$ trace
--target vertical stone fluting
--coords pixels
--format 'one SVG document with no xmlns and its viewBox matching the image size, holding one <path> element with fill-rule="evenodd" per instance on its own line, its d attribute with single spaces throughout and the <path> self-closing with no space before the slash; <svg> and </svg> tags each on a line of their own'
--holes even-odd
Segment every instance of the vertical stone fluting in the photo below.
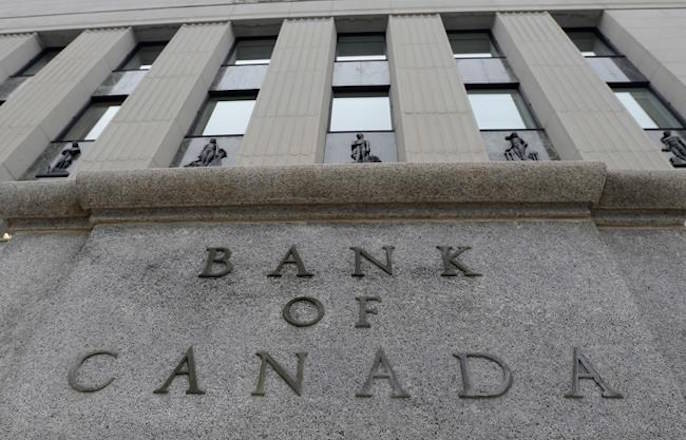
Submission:
<svg viewBox="0 0 686 440">
<path fill-rule="evenodd" d="M 466 91 L 459 74 L 442 21 L 438 15 L 390 16 L 387 33 L 388 51 L 391 76 L 391 98 L 400 159 L 409 162 L 476 162 L 488 160 L 485 146 L 469 103 Z"/>
<path fill-rule="evenodd" d="M 615 96 L 612 91 L 593 71 L 579 51 L 551 16 L 545 12 L 531 13 L 497 13 L 493 31 L 510 64 L 518 77 L 523 91 L 529 99 L 538 117 L 562 159 L 603 161 L 611 169 L 661 170 L 672 168 L 669 163 Z"/>
<path fill-rule="evenodd" d="M 601 31 L 621 53 L 625 55 L 649 80 L 653 88 L 684 117 L 686 113 L 686 25 L 686 9 L 669 9 L 667 10 L 627 10 L 605 11 L 600 26 Z"/>
<path fill-rule="evenodd" d="M 14 74 L 40 53 L 41 49 L 41 44 L 36 34 L 12 34 L 0 36 L 0 84 L 9 77 Z"/>
<path fill-rule="evenodd" d="M 132 31 L 127 28 L 97 29 L 84 31 L 47 65 L 12 95 L 11 99 L 0 107 L 0 131 L 3 135 L 3 141 L 0 145 L 0 180 L 10 180 L 19 178 L 35 160 L 46 147 L 70 122 L 87 103 L 95 90 L 132 49 L 135 43 Z"/>
<path fill-rule="evenodd" d="M 309 164 L 322 161 L 331 96 L 333 60 L 335 51 L 336 33 L 333 18 L 309 19 L 286 20 L 281 28 L 266 77 L 257 99 L 253 114 L 240 148 L 238 165 L 272 165 Z"/>
<path fill-rule="evenodd" d="M 79 170 L 107 170 L 167 167 L 171 162 L 207 95 L 207 91 L 234 40 L 229 23 L 208 23 L 204 24 L 183 25 L 155 61 L 150 70 L 135 90 L 125 101 L 117 114 L 92 147 L 79 162 Z"/>
</svg>

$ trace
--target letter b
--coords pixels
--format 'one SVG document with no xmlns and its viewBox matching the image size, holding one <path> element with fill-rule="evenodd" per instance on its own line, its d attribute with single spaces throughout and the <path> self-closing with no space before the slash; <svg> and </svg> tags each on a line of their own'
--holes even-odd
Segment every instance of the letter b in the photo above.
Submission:
<svg viewBox="0 0 686 440">
<path fill-rule="evenodd" d="M 219 278 L 226 275 L 232 271 L 233 267 L 229 260 L 231 256 L 231 252 L 229 249 L 221 247 L 212 247 L 207 249 L 208 254 L 204 269 L 199 276 L 201 278 Z M 215 266 L 219 266 L 215 272 Z"/>
</svg>

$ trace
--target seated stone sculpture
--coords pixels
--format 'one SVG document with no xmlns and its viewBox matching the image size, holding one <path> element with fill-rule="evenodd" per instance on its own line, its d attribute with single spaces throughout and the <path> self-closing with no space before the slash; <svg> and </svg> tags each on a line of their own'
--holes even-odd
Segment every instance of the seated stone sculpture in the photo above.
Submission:
<svg viewBox="0 0 686 440">
<path fill-rule="evenodd" d="M 221 166 L 222 160 L 227 157 L 226 151 L 218 146 L 215 138 L 211 138 L 209 142 L 204 146 L 197 159 L 185 165 L 185 167 L 200 167 Z"/>
<path fill-rule="evenodd" d="M 538 152 L 527 152 L 528 147 L 528 143 L 523 140 L 518 134 L 517 132 L 513 132 L 504 139 L 510 142 L 510 147 L 503 152 L 507 161 L 524 161 L 529 160 L 538 161 Z"/>
<path fill-rule="evenodd" d="M 665 145 L 661 150 L 665 152 L 670 152 L 674 155 L 670 159 L 670 161 L 674 167 L 686 167 L 686 143 L 679 135 L 673 134 L 668 130 L 663 132 L 663 136 L 660 141 Z"/>
<path fill-rule="evenodd" d="M 39 174 L 35 177 L 68 177 L 69 173 L 67 170 L 73 163 L 76 158 L 80 156 L 81 152 L 78 142 L 73 142 L 70 146 L 62 150 L 60 159 L 53 165 L 49 167 L 45 173 Z"/>
<path fill-rule="evenodd" d="M 357 163 L 378 162 L 383 162 L 376 156 L 371 154 L 371 149 L 369 141 L 365 139 L 363 133 L 357 133 L 356 138 L 351 145 L 351 153 L 350 157 Z"/>
</svg>

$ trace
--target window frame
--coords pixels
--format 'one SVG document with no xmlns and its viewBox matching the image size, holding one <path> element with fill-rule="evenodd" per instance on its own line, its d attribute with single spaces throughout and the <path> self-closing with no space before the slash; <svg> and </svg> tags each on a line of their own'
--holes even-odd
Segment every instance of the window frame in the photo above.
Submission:
<svg viewBox="0 0 686 440">
<path fill-rule="evenodd" d="M 522 128 L 485 128 L 483 129 L 478 127 L 478 121 L 475 109 L 470 103 L 470 108 L 477 124 L 479 131 L 489 132 L 508 131 L 544 131 L 544 129 L 536 116 L 530 103 L 519 87 L 519 83 L 491 83 L 487 84 L 480 84 L 466 85 L 466 89 L 469 101 L 469 95 L 471 91 L 486 92 L 481 94 L 488 94 L 489 91 L 495 94 L 499 92 L 504 93 L 516 93 L 521 100 L 528 115 L 523 115 L 514 98 L 513 101 L 523 122 L 525 126 L 527 119 L 531 120 L 533 126 Z"/>
<path fill-rule="evenodd" d="M 241 137 L 245 136 L 249 122 L 252 117 L 252 111 L 247 124 L 246 129 L 243 134 L 216 134 L 210 135 L 200 134 L 196 134 L 198 130 L 198 125 L 201 121 L 204 115 L 204 112 L 209 101 L 213 100 L 220 101 L 253 101 L 257 101 L 259 90 L 228 90 L 224 91 L 209 91 L 202 105 L 196 115 L 188 133 L 184 138 L 198 138 L 221 137 Z M 209 122 L 211 115 L 211 113 L 206 121 Z M 202 130 L 205 131 L 206 123 Z"/>
<path fill-rule="evenodd" d="M 269 36 L 262 36 L 240 37 L 236 38 L 232 46 L 224 60 L 222 62 L 221 67 L 234 66 L 268 65 L 272 63 L 271 62 L 278 38 L 278 35 L 273 35 Z M 229 62 L 237 53 L 240 43 L 244 41 L 258 41 L 260 40 L 273 40 L 273 44 L 272 49 L 269 60 L 266 62 L 262 62 L 246 63 L 236 64 L 236 60 Z"/>
<path fill-rule="evenodd" d="M 8 78 L 12 78 L 21 77 L 30 78 L 34 76 L 40 72 L 45 66 L 41 67 L 38 72 L 31 74 L 24 73 L 30 68 L 40 59 L 48 52 L 55 51 L 57 52 L 51 60 L 58 56 L 66 47 L 54 46 L 43 48 L 40 53 L 35 56 L 20 69 L 14 74 Z"/>
<path fill-rule="evenodd" d="M 327 134 L 334 133 L 388 133 L 395 132 L 394 116 L 392 98 L 390 91 L 390 86 L 348 86 L 344 87 L 333 87 L 331 97 L 329 104 L 329 114 L 327 126 Z M 333 115 L 333 107 L 334 99 L 338 97 L 387 97 L 389 106 L 390 129 L 356 130 L 331 131 Z"/>
<path fill-rule="evenodd" d="M 88 103 L 71 119 L 69 123 L 51 143 L 80 142 L 96 142 L 100 135 L 94 139 L 75 139 L 67 138 L 66 135 L 93 105 L 109 104 L 109 106 L 117 105 L 121 107 L 128 96 L 129 95 L 110 95 L 106 96 L 91 97 Z M 97 125 L 97 122 L 88 130 L 90 130 Z M 104 131 L 109 124 L 109 122 L 103 130 Z"/>
<path fill-rule="evenodd" d="M 633 83 L 620 83 L 616 86 L 607 83 L 610 87 L 615 97 L 626 111 L 630 114 L 632 118 L 639 126 L 643 131 L 660 131 L 664 130 L 681 131 L 686 130 L 686 122 L 676 110 L 656 91 L 651 87 L 649 83 L 639 82 Z M 680 127 L 663 127 L 659 126 L 656 128 L 644 128 L 634 116 L 616 96 L 617 89 L 634 90 L 645 90 L 651 94 L 657 101 L 669 114 L 675 120 L 682 126 Z M 641 108 L 650 118 L 650 114 L 641 107 Z"/>
<path fill-rule="evenodd" d="M 606 39 L 604 35 L 595 27 L 573 27 L 571 28 L 565 28 L 563 29 L 565 33 L 574 46 L 584 58 L 625 58 L 625 55 L 620 52 L 610 41 Z M 585 55 L 578 47 L 574 41 L 569 34 L 569 32 L 586 32 L 594 34 L 599 40 L 613 52 L 613 55 Z"/>
<path fill-rule="evenodd" d="M 359 62 L 381 62 L 389 60 L 388 53 L 388 46 L 385 32 L 345 32 L 343 33 L 337 33 L 336 40 L 336 45 L 334 53 L 334 63 Z M 342 37 L 346 37 L 349 36 L 358 36 L 362 37 L 367 36 L 383 36 L 384 48 L 383 55 L 369 55 L 372 56 L 383 56 L 383 58 L 365 59 L 355 59 L 339 60 L 338 49 L 341 36 Z M 360 55 L 358 56 L 362 57 L 365 55 Z"/>
<path fill-rule="evenodd" d="M 166 47 L 169 41 L 154 41 L 150 42 L 142 42 L 138 43 L 134 49 L 130 52 L 124 60 L 112 73 L 116 72 L 139 71 L 147 71 L 151 69 L 147 69 L 135 68 L 137 69 L 129 68 L 124 68 L 133 58 L 142 47 L 158 46 L 162 46 L 160 53 L 156 56 L 155 62 L 159 56 Z"/>
<path fill-rule="evenodd" d="M 454 60 L 467 59 L 506 59 L 501 50 L 491 30 L 489 29 L 475 29 L 471 30 L 463 29 L 457 30 L 446 30 L 446 34 L 451 50 L 452 55 Z M 494 49 L 498 56 L 482 57 L 484 56 L 456 56 L 452 46 L 450 38 L 451 34 L 483 34 L 487 35 L 490 43 Z"/>
</svg>

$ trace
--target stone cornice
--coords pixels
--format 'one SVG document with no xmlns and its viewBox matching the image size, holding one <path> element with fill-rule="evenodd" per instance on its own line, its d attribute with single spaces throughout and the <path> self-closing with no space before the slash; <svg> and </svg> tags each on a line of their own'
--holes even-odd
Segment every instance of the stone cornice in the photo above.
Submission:
<svg viewBox="0 0 686 440">
<path fill-rule="evenodd" d="M 595 216 L 601 225 L 682 225 L 686 212 L 686 173 L 677 171 L 657 172 L 608 171 L 603 164 L 591 162 L 504 163 L 475 164 L 426 164 L 322 165 L 284 167 L 258 167 L 187 169 L 156 169 L 121 172 L 99 172 L 81 173 L 74 180 L 0 183 L 0 217 L 7 219 L 11 227 L 19 228 L 40 225 L 64 225 L 67 219 L 77 220 L 82 224 L 106 222 L 167 221 L 271 221 L 423 219 L 574 218 Z"/>
</svg>

